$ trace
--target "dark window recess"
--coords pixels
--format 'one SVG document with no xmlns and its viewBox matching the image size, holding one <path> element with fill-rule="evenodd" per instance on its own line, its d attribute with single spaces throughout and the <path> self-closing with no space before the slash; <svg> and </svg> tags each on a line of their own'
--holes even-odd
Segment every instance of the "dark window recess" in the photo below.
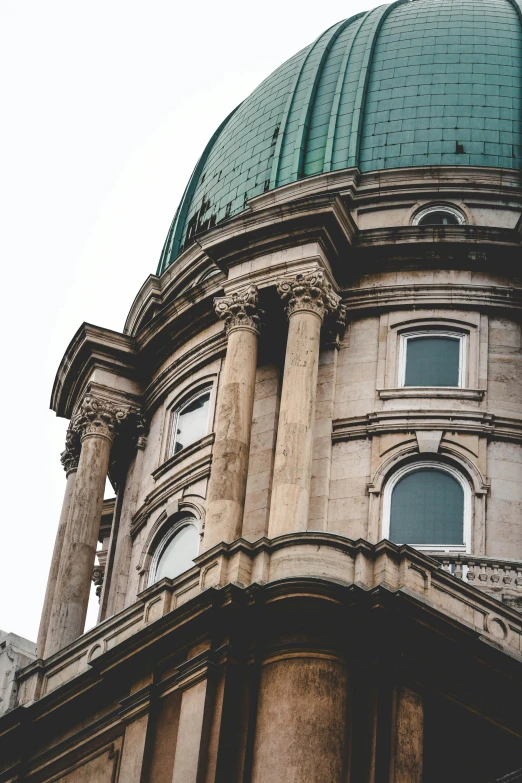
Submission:
<svg viewBox="0 0 522 783">
<path fill-rule="evenodd" d="M 406 361 L 405 386 L 436 386 L 459 387 L 459 379 L 460 347 L 461 340 L 457 338 L 438 336 L 407 338 L 406 345 Z"/>
<path fill-rule="evenodd" d="M 446 472 L 428 468 L 417 470 L 408 474 L 398 481 L 392 492 L 390 524 L 390 539 L 397 544 L 405 543 L 415 545 L 462 545 L 464 532 L 463 528 L 464 518 L 464 492 L 459 482 Z"/>
<path fill-rule="evenodd" d="M 418 223 L 419 226 L 442 225 L 442 226 L 449 225 L 460 225 L 458 218 L 452 213 L 441 210 L 437 210 L 428 213 L 421 218 Z"/>
</svg>

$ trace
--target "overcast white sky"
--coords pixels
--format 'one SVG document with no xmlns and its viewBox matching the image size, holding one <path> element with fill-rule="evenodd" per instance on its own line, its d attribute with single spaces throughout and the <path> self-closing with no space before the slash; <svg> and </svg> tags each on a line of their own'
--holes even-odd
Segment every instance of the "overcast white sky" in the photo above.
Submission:
<svg viewBox="0 0 522 783">
<path fill-rule="evenodd" d="M 148 274 L 155 272 L 163 242 L 184 187 L 205 144 L 223 118 L 276 67 L 334 23 L 378 3 L 373 0 L 335 0 L 307 5 L 296 0 L 269 0 L 250 4 L 236 0 L 181 2 L 173 0 L 0 0 L 0 138 L 1 354 L 2 438 L 1 442 L 0 627 L 35 640 L 65 483 L 59 460 L 67 424 L 48 409 L 54 375 L 68 343 L 83 320 L 120 331 L 134 297 Z"/>
</svg>

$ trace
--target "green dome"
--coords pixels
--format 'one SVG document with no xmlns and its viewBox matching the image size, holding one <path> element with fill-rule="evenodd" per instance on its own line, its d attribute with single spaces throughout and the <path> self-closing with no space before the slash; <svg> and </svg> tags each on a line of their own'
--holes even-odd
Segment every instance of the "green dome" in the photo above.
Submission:
<svg viewBox="0 0 522 783">
<path fill-rule="evenodd" d="M 167 237 L 157 273 L 161 273 L 192 240 L 195 235 L 244 210 L 250 198 L 305 177 L 356 166 L 363 172 L 390 168 L 431 165 L 469 165 L 520 169 L 522 161 L 522 8 L 517 0 L 400 0 L 336 24 L 272 73 L 220 126 L 208 144 L 192 175 Z"/>
</svg>

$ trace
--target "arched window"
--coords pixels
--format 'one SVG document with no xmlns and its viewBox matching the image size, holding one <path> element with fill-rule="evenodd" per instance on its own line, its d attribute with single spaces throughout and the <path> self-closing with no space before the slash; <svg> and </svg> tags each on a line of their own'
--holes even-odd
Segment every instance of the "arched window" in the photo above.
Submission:
<svg viewBox="0 0 522 783">
<path fill-rule="evenodd" d="M 406 543 L 420 549 L 438 551 L 469 551 L 470 537 L 470 488 L 468 483 L 460 473 L 451 467 L 441 463 L 431 462 L 420 462 L 406 467 L 394 474 L 386 486 L 384 500 L 383 536 L 398 544 Z"/>
<path fill-rule="evenodd" d="M 199 283 L 200 283 L 208 279 L 213 276 L 217 275 L 222 271 L 218 268 L 211 268 L 204 273 L 198 282 Z"/>
<path fill-rule="evenodd" d="M 199 392 L 174 411 L 173 418 L 172 432 L 170 441 L 169 456 L 175 455 L 180 451 L 193 443 L 207 435 L 210 403 L 210 387 L 204 390 Z"/>
<path fill-rule="evenodd" d="M 165 577 L 173 579 L 193 567 L 193 559 L 198 555 L 200 538 L 196 525 L 189 518 L 180 522 L 172 529 L 168 531 L 158 546 L 152 560 L 149 574 L 149 585 L 153 584 Z"/>
<path fill-rule="evenodd" d="M 438 204 L 429 206 L 417 212 L 412 221 L 413 225 L 424 226 L 439 226 L 462 225 L 466 223 L 465 218 L 461 211 L 454 207 L 447 205 Z"/>
</svg>

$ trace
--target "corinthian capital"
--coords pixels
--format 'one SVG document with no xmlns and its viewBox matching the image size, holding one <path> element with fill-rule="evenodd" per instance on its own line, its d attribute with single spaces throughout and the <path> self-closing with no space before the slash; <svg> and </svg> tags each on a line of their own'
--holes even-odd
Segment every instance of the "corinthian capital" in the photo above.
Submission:
<svg viewBox="0 0 522 783">
<path fill-rule="evenodd" d="M 61 453 L 60 458 L 61 463 L 67 475 L 72 471 L 77 469 L 81 447 L 79 434 L 73 417 L 70 423 L 66 435 L 65 450 Z"/>
<path fill-rule="evenodd" d="M 259 334 L 261 323 L 261 318 L 262 312 L 258 306 L 258 291 L 257 286 L 251 285 L 244 292 L 240 293 L 236 292 L 229 296 L 217 298 L 214 301 L 215 312 L 219 318 L 225 321 L 227 334 L 233 329 L 242 328 L 247 328 L 252 330 Z"/>
<path fill-rule="evenodd" d="M 81 438 L 92 435 L 98 435 L 109 438 L 112 442 L 117 431 L 121 425 L 127 418 L 131 412 L 130 407 L 120 405 L 116 402 L 99 397 L 89 392 L 84 398 L 77 415 L 75 423 L 75 427 L 79 433 Z"/>
<path fill-rule="evenodd" d="M 286 278 L 277 282 L 277 290 L 281 298 L 286 304 L 286 310 L 289 317 L 297 311 L 303 310 L 315 313 L 322 319 L 328 314 L 332 314 L 338 310 L 340 303 L 340 298 L 333 290 L 331 286 L 326 280 L 323 270 L 317 270 L 309 273 L 301 273 L 292 278 Z"/>
</svg>

